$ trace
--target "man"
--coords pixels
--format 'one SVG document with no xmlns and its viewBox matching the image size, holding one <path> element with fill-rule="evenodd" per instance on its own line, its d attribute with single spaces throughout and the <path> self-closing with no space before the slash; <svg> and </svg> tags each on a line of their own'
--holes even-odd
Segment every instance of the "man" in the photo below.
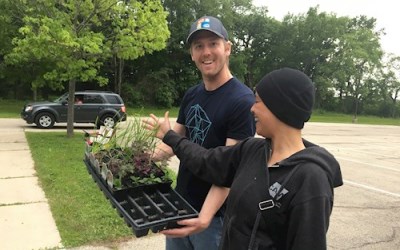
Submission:
<svg viewBox="0 0 400 250">
<path fill-rule="evenodd" d="M 190 46 L 191 57 L 202 75 L 202 81 L 187 91 L 182 101 L 177 121 L 173 129 L 177 133 L 206 148 L 212 148 L 224 145 L 234 145 L 239 141 L 254 135 L 255 131 L 254 120 L 250 113 L 250 109 L 254 102 L 254 95 L 251 90 L 232 75 L 228 67 L 231 50 L 231 43 L 228 39 L 227 31 L 219 19 L 209 16 L 205 16 L 192 23 L 186 43 Z M 176 189 L 196 210 L 200 211 L 199 217 L 182 221 L 183 228 L 164 231 L 167 236 L 166 245 L 166 250 L 197 249 L 217 249 L 220 241 L 223 222 L 223 211 L 222 207 L 230 189 L 214 186 L 196 177 L 180 163 Z M 165 159 L 173 155 L 171 148 L 165 144 L 160 144 L 154 154 L 154 160 Z"/>
</svg>

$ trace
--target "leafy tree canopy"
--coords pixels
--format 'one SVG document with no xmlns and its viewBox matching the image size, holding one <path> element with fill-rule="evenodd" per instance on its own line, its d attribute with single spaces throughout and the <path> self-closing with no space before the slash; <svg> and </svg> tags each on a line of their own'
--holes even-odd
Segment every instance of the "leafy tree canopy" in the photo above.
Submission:
<svg viewBox="0 0 400 250">
<path fill-rule="evenodd" d="M 107 84 L 108 79 L 99 74 L 99 68 L 114 52 L 119 58 L 128 59 L 135 59 L 147 53 L 163 49 L 170 34 L 166 21 L 167 14 L 164 10 L 159 0 L 131 1 L 101 0 L 76 0 L 64 1 L 42 0 L 38 1 L 28 0 L 25 5 L 26 11 L 23 20 L 23 25 L 19 30 L 21 36 L 13 39 L 14 48 L 6 58 L 10 64 L 17 64 L 23 62 L 29 62 L 44 61 L 53 65 L 52 69 L 43 74 L 43 80 L 60 83 L 57 86 L 62 88 L 62 83 L 72 79 L 84 82 L 94 80 L 102 85 Z M 45 81 L 39 81 L 40 82 L 43 86 Z"/>
</svg>

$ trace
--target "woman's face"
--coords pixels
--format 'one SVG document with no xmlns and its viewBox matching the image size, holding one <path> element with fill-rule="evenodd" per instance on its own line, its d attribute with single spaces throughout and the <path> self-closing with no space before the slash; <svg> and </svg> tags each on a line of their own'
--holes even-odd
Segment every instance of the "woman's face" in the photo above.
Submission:
<svg viewBox="0 0 400 250">
<path fill-rule="evenodd" d="M 263 102 L 257 93 L 255 95 L 255 102 L 252 107 L 251 111 L 255 119 L 256 127 L 256 133 L 266 138 L 271 138 L 277 118 L 276 118 Z"/>
</svg>

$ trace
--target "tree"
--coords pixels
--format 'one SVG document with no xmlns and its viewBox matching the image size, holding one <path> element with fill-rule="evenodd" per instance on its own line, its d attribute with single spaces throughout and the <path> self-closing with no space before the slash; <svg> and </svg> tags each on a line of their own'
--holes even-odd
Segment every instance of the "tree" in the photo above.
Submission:
<svg viewBox="0 0 400 250">
<path fill-rule="evenodd" d="M 318 7 L 310 8 L 306 13 L 298 15 L 286 15 L 282 23 L 268 16 L 268 9 L 253 7 L 250 0 L 187 0 L 183 1 L 163 0 L 163 6 L 168 13 L 167 17 L 158 1 L 113 1 L 109 0 L 73 1 L 27 0 L 0 0 L 0 20 L 3 24 L 0 29 L 0 80 L 3 87 L 1 97 L 10 96 L 15 93 L 31 92 L 27 85 L 32 83 L 32 89 L 40 95 L 51 89 L 62 89 L 72 76 L 78 82 L 86 82 L 92 86 L 97 82 L 103 85 L 110 80 L 110 85 L 102 87 L 120 93 L 129 105 L 155 105 L 166 107 L 179 104 L 187 88 L 197 83 L 200 74 L 191 60 L 188 48 L 185 42 L 190 24 L 200 16 L 211 15 L 219 17 L 223 22 L 233 43 L 230 65 L 232 73 L 251 88 L 266 72 L 285 66 L 300 69 L 312 78 L 316 87 L 316 108 L 355 114 L 355 119 L 358 113 L 394 115 L 398 112 L 398 69 L 395 62 L 386 62 L 382 69 L 382 52 L 379 41 L 382 30 L 375 31 L 375 19 L 363 16 L 355 17 L 339 17 L 332 13 L 319 12 Z M 160 50 L 165 44 L 169 28 L 171 35 L 164 49 Z M 64 72 L 80 72 L 76 76 Z M 7 59 L 8 65 L 3 62 L 3 55 Z M 13 37 L 15 48 L 11 47 Z"/>
<path fill-rule="evenodd" d="M 347 29 L 345 19 L 336 17 L 336 15 L 318 11 L 318 6 L 308 10 L 306 14 L 301 14 L 296 16 L 292 15 L 285 16 L 279 34 L 280 39 L 282 46 L 278 47 L 275 51 L 281 55 L 280 65 L 298 68 L 308 75 L 312 79 L 316 86 L 316 94 L 315 107 L 319 108 L 323 108 L 326 103 L 332 104 L 333 87 L 334 77 L 331 75 L 338 70 L 332 63 L 337 49 L 338 43 Z"/>
<path fill-rule="evenodd" d="M 22 97 L 20 95 L 25 92 L 26 86 L 32 79 L 31 74 L 32 70 L 39 70 L 37 64 L 27 65 L 10 65 L 5 62 L 5 55 L 9 53 L 12 49 L 12 39 L 19 35 L 18 30 L 23 24 L 22 20 L 25 14 L 23 5 L 20 1 L 0 0 L 0 24 L 1 22 L 0 31 L 0 79 L 6 79 L 2 83 L 2 97 L 11 98 L 15 98 Z"/>
<path fill-rule="evenodd" d="M 23 20 L 23 25 L 20 29 L 21 37 L 16 37 L 13 42 L 15 46 L 13 50 L 7 57 L 8 61 L 12 63 L 39 61 L 48 63 L 52 66 L 48 71 L 38 76 L 54 84 L 54 87 L 63 87 L 64 82 L 68 82 L 69 90 L 67 137 L 73 136 L 74 96 L 76 82 L 96 81 L 101 85 L 108 84 L 108 79 L 98 73 L 103 63 L 114 55 L 123 59 L 134 59 L 147 53 L 164 48 L 166 39 L 170 36 L 165 18 L 166 14 L 159 0 L 129 1 L 105 0 L 79 0 L 63 1 L 43 0 L 39 1 L 29 0 L 26 3 L 26 15 Z M 105 33 L 111 28 L 113 32 Z"/>
<path fill-rule="evenodd" d="M 290 15 L 285 16 L 280 31 L 278 35 L 284 45 L 276 48 L 275 52 L 281 55 L 281 65 L 298 68 L 305 72 L 313 81 L 316 85 L 316 107 L 323 108 L 325 103 L 332 105 L 332 97 L 337 92 L 341 101 L 344 95 L 347 97 L 352 98 L 353 104 L 352 110 L 356 119 L 359 108 L 359 104 L 366 93 L 365 82 L 371 75 L 375 68 L 379 67 L 382 51 L 379 42 L 379 37 L 382 31 L 374 32 L 376 21 L 373 17 L 369 19 L 364 16 L 354 18 L 344 17 L 338 17 L 334 14 L 318 13 L 318 7 L 308 9 L 307 13 L 296 16 Z"/>
<path fill-rule="evenodd" d="M 276 53 L 272 50 L 277 47 L 276 33 L 281 24 L 267 15 L 268 12 L 266 7 L 256 7 L 250 11 L 248 10 L 240 14 L 238 14 L 234 24 L 233 33 L 234 38 L 232 40 L 234 44 L 233 49 L 233 54 L 235 55 L 231 61 L 237 62 L 232 65 L 232 71 L 240 78 L 244 78 L 244 83 L 251 88 L 253 88 L 255 84 L 265 73 L 273 70 L 275 65 L 274 60 Z M 241 65 L 241 68 L 236 68 Z"/>
<path fill-rule="evenodd" d="M 400 97 L 400 56 L 389 55 L 387 62 L 385 64 L 381 85 L 384 90 L 383 93 L 383 98 L 385 101 L 388 97 L 391 102 L 391 117 L 394 118 L 396 117 L 397 106 L 397 102 Z"/>
<path fill-rule="evenodd" d="M 356 121 L 359 110 L 359 105 L 367 91 L 365 84 L 367 79 L 369 78 L 376 68 L 381 66 L 380 63 L 383 53 L 379 41 L 379 32 L 375 32 L 376 19 L 373 18 L 369 19 L 363 15 L 357 18 L 350 19 L 347 24 L 348 26 L 347 31 L 343 36 L 339 43 L 338 50 L 338 55 L 341 55 L 335 59 L 344 62 L 341 67 L 346 73 L 344 77 L 346 85 L 345 90 L 353 100 L 354 104 L 353 109 L 354 121 Z"/>
<path fill-rule="evenodd" d="M 147 55 L 131 63 L 130 68 L 130 73 L 134 79 L 134 83 L 130 87 L 138 91 L 143 89 L 142 98 L 153 104 L 165 106 L 178 105 L 186 90 L 191 86 L 197 83 L 200 78 L 199 73 L 195 66 L 191 61 L 189 49 L 186 43 L 186 39 L 191 24 L 198 18 L 205 15 L 215 16 L 220 18 L 229 33 L 231 40 L 233 40 L 234 24 L 239 14 L 244 9 L 248 8 L 252 5 L 250 0 L 188 0 L 183 1 L 169 0 L 163 0 L 164 6 L 169 14 L 167 18 L 169 30 L 171 31 L 171 37 L 166 48 L 162 51 Z M 241 68 L 240 62 L 235 61 L 236 54 L 232 54 L 230 64 L 232 69 Z M 148 81 L 152 83 L 151 93 L 149 93 L 149 88 L 143 88 Z M 232 72 L 236 75 L 241 75 L 241 72 Z"/>
</svg>

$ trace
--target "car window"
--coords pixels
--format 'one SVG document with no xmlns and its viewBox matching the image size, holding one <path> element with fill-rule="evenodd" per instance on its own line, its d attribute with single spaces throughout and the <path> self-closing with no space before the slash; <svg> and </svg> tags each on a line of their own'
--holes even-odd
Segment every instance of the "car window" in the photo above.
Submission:
<svg viewBox="0 0 400 250">
<path fill-rule="evenodd" d="M 61 103 L 63 101 L 68 100 L 68 93 L 66 93 L 64 94 L 56 99 L 55 98 L 54 102 Z"/>
<path fill-rule="evenodd" d="M 121 100 L 118 96 L 114 95 L 105 95 L 105 97 L 110 104 L 122 104 L 121 101 Z"/>
<path fill-rule="evenodd" d="M 75 97 L 75 102 L 74 100 L 75 104 L 83 104 L 84 99 L 84 95 L 80 94 L 76 94 Z"/>
<path fill-rule="evenodd" d="M 86 104 L 90 103 L 93 104 L 99 104 L 104 103 L 104 102 L 103 98 L 99 95 L 93 94 L 85 94 L 84 96 L 83 103 Z"/>
</svg>

